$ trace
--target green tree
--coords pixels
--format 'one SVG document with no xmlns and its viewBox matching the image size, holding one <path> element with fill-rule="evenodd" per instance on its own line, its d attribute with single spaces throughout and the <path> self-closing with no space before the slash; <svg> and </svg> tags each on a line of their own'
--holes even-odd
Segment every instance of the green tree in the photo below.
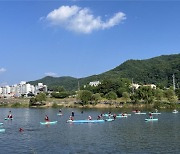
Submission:
<svg viewBox="0 0 180 154">
<path fill-rule="evenodd" d="M 176 89 L 175 92 L 179 100 L 180 100 L 180 89 Z"/>
<path fill-rule="evenodd" d="M 55 92 L 51 93 L 51 96 L 55 98 L 65 98 L 69 96 L 69 93 L 65 91 L 61 91 L 63 92 Z"/>
<path fill-rule="evenodd" d="M 46 94 L 42 93 L 39 93 L 38 96 L 37 94 L 35 98 L 37 102 L 47 101 L 46 100 Z"/>
<path fill-rule="evenodd" d="M 123 92 L 122 97 L 125 101 L 126 103 L 130 98 L 130 96 L 128 92 Z"/>
<path fill-rule="evenodd" d="M 91 92 L 87 90 L 83 90 L 79 91 L 78 95 L 78 99 L 79 99 L 84 103 L 82 104 L 87 104 L 90 100 L 91 102 L 92 96 L 92 92 Z"/>
<path fill-rule="evenodd" d="M 173 103 L 174 101 L 174 103 L 177 102 L 177 96 L 176 96 L 174 91 L 172 89 L 168 89 L 164 91 L 165 96 L 168 100 L 168 101 Z"/>
<path fill-rule="evenodd" d="M 97 102 L 101 99 L 101 95 L 98 93 L 92 95 L 92 100 L 96 102 Z"/>
<path fill-rule="evenodd" d="M 164 95 L 163 90 L 161 89 L 157 89 L 156 88 L 155 93 L 154 95 L 157 100 L 162 100 Z"/>
<path fill-rule="evenodd" d="M 115 92 L 111 91 L 104 96 L 109 100 L 116 100 L 117 98 L 117 94 Z"/>
</svg>

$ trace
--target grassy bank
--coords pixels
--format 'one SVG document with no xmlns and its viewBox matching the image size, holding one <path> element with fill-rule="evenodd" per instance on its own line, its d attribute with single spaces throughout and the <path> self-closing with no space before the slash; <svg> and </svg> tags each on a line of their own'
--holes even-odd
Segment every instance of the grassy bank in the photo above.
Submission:
<svg viewBox="0 0 180 154">
<path fill-rule="evenodd" d="M 112 101 L 106 100 L 101 100 L 100 102 L 96 103 L 97 102 L 92 102 L 88 104 L 84 105 L 80 104 L 76 99 L 76 98 L 54 99 L 56 98 L 47 98 L 47 100 L 45 102 L 46 105 L 40 106 L 32 106 L 35 108 L 45 108 L 49 107 L 56 108 L 64 108 L 62 107 L 71 108 L 112 108 L 131 109 L 156 109 L 154 108 L 161 109 L 180 109 L 180 104 L 175 103 L 161 102 L 156 102 L 151 104 L 137 103 L 136 104 L 128 102 L 129 103 L 123 103 L 122 100 L 116 100 Z M 31 99 L 25 98 L 14 98 L 10 99 L 0 99 L 0 107 L 26 108 L 29 107 L 29 100 Z"/>
</svg>

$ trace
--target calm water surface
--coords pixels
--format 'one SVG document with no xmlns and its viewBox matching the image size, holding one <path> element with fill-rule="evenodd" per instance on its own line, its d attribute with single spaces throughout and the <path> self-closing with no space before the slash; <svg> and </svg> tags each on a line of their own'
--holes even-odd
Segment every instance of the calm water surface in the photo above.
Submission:
<svg viewBox="0 0 180 154">
<path fill-rule="evenodd" d="M 0 122 L 4 122 L 4 125 L 0 127 L 6 129 L 5 133 L 0 133 L 0 147 L 1 145 L 0 153 L 29 153 L 27 154 L 36 153 L 50 154 L 63 153 L 63 154 L 70 153 L 180 153 L 180 113 L 173 115 L 171 111 L 167 112 L 161 111 L 162 114 L 157 116 L 160 121 L 154 122 L 145 122 L 144 119 L 149 115 L 135 115 L 132 113 L 131 117 L 118 119 L 113 122 L 76 124 L 65 123 L 71 114 L 72 110 L 75 112 L 75 119 L 86 119 L 90 114 L 94 120 L 101 112 L 109 112 L 106 110 L 86 109 L 82 115 L 80 109 L 62 109 L 63 116 L 57 116 L 58 109 L 16 109 L 0 108 Z M 48 115 L 51 121 L 57 120 L 58 124 L 46 126 L 39 123 L 43 121 L 46 114 Z M 11 110 L 14 117 L 13 121 L 5 121 L 4 119 L 8 114 L 9 110 Z M 121 113 L 121 110 L 110 110 L 114 113 Z M 20 127 L 24 128 L 24 132 L 19 132 Z"/>
</svg>

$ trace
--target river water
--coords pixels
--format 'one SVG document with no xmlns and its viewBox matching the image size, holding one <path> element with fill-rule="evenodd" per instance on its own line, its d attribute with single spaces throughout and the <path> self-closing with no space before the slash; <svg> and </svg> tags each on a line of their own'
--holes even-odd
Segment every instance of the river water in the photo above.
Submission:
<svg viewBox="0 0 180 154">
<path fill-rule="evenodd" d="M 162 115 L 155 116 L 160 120 L 152 122 L 146 122 L 143 120 L 149 116 L 147 115 L 136 115 L 131 112 L 132 115 L 127 118 L 120 118 L 112 122 L 96 123 L 72 124 L 66 122 L 72 111 L 74 111 L 76 120 L 81 119 L 86 119 L 90 114 L 95 120 L 99 114 L 103 112 L 105 113 L 109 110 L 88 109 L 84 109 L 83 115 L 80 109 L 74 109 L 70 108 L 66 109 L 62 109 L 63 116 L 57 116 L 58 109 L 38 109 L 20 108 L 16 109 L 0 108 L 0 122 L 5 123 L 0 127 L 6 129 L 5 132 L 0 132 L 0 153 L 8 153 L 6 154 L 17 153 L 21 154 L 26 153 L 31 154 L 35 153 L 52 154 L 60 153 L 64 154 L 69 153 L 135 153 L 180 153 L 180 113 L 174 114 L 170 111 L 161 111 Z M 52 125 L 41 125 L 40 122 L 43 121 L 46 114 L 48 115 L 51 121 L 57 120 L 59 123 Z M 4 119 L 8 113 L 10 109 L 15 119 L 5 121 Z M 112 113 L 121 113 L 121 110 L 113 109 L 115 110 L 111 110 Z M 21 126 L 25 130 L 22 132 L 18 132 Z"/>
</svg>

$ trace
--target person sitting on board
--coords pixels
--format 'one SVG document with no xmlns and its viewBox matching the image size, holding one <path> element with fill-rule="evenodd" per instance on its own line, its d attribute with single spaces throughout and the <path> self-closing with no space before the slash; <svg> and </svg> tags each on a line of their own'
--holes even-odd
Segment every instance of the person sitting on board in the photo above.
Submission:
<svg viewBox="0 0 180 154">
<path fill-rule="evenodd" d="M 46 114 L 45 118 L 45 122 L 46 120 L 48 123 L 49 119 L 49 118 Z"/>
<path fill-rule="evenodd" d="M 59 113 L 62 113 L 62 111 L 63 110 L 59 109 Z"/>
<path fill-rule="evenodd" d="M 102 119 L 101 118 L 101 115 L 98 115 L 97 121 L 98 120 Z"/>
<path fill-rule="evenodd" d="M 136 110 L 136 113 L 140 113 L 140 110 Z"/>
<path fill-rule="evenodd" d="M 92 117 L 90 116 L 88 116 L 88 120 L 92 120 Z"/>
<path fill-rule="evenodd" d="M 123 112 L 122 114 L 123 118 L 125 115 Z"/>
<path fill-rule="evenodd" d="M 152 113 L 149 114 L 151 120 L 152 119 L 153 119 Z"/>
<path fill-rule="evenodd" d="M 74 119 L 72 115 L 71 117 L 70 115 L 69 120 L 73 121 Z"/>
</svg>

